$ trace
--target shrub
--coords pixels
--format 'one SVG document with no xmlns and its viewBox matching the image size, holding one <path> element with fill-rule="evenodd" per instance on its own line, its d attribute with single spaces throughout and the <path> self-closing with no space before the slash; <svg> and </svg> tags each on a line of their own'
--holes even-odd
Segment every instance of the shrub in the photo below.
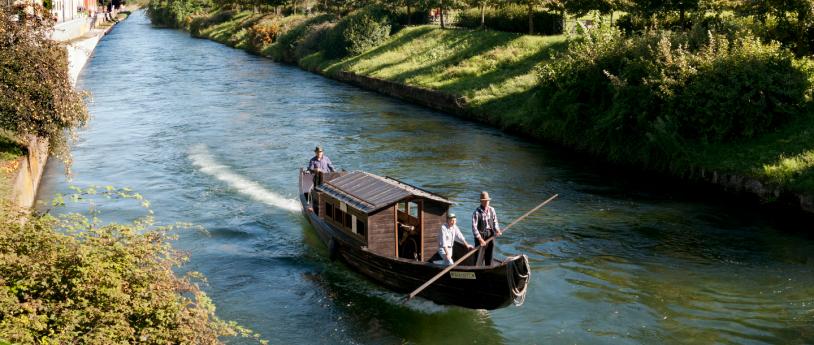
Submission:
<svg viewBox="0 0 814 345">
<path fill-rule="evenodd" d="M 34 13 L 27 12 L 24 7 L 9 8 L 0 6 L 0 127 L 24 138 L 35 136 L 47 139 L 50 144 L 50 153 L 69 164 L 70 152 L 67 147 L 68 141 L 67 130 L 71 135 L 75 129 L 85 124 L 89 117 L 84 101 L 84 95 L 74 90 L 68 71 L 67 51 L 58 43 L 48 39 L 47 31 L 53 29 L 53 21 L 46 9 L 39 7 L 33 7 Z M 12 20 L 11 10 L 18 16 L 19 20 Z"/>
<path fill-rule="evenodd" d="M 190 22 L 189 29 L 191 35 L 195 37 L 201 37 L 201 30 L 202 30 L 211 26 L 225 22 L 231 19 L 237 12 L 230 10 L 222 10 L 224 11 L 219 11 L 211 15 L 202 15 L 193 17 Z"/>
<path fill-rule="evenodd" d="M 153 24 L 163 26 L 187 29 L 189 28 L 194 17 L 203 13 L 212 6 L 211 0 L 151 0 L 146 11 Z"/>
<path fill-rule="evenodd" d="M 529 28 L 528 21 L 528 14 L 527 10 L 524 6 L 516 5 L 508 5 L 503 7 L 495 8 L 490 7 L 486 9 L 485 16 L 486 27 L 496 30 L 501 31 L 521 33 L 528 33 Z M 560 34 L 563 32 L 562 23 L 562 18 L 559 14 L 555 14 L 547 12 L 535 11 L 533 15 L 534 30 L 535 34 L 552 35 Z M 458 16 L 458 26 L 473 28 L 477 28 L 481 26 L 481 14 L 479 9 L 469 9 L 461 12 Z"/>
<path fill-rule="evenodd" d="M 400 26 L 405 26 L 409 24 L 412 25 L 422 25 L 430 23 L 430 17 L 426 10 L 420 10 L 412 9 L 408 21 L 408 17 L 406 9 L 399 7 L 399 8 L 391 11 L 389 15 L 393 24 Z"/>
<path fill-rule="evenodd" d="M 695 51 L 688 48 L 688 34 L 649 31 L 626 39 L 617 29 L 591 31 L 582 41 L 572 43 L 567 52 L 550 64 L 541 67 L 541 79 L 536 96 L 539 107 L 531 110 L 534 114 L 528 125 L 542 132 L 562 136 L 557 139 L 585 150 L 606 154 L 613 160 L 643 163 L 658 167 L 669 167 L 680 163 L 685 142 L 716 142 L 750 137 L 772 130 L 803 110 L 810 97 L 811 87 L 807 66 L 776 44 L 764 44 L 754 37 L 746 37 L 733 41 L 714 34 Z"/>
<path fill-rule="evenodd" d="M 309 33 L 309 30 L 318 24 L 331 21 L 335 17 L 331 15 L 326 14 L 291 23 L 290 28 L 280 36 L 277 42 L 279 56 L 273 56 L 277 59 L 293 63 L 297 62 L 296 51 L 297 47 Z"/>
<path fill-rule="evenodd" d="M 381 7 L 377 6 L 369 6 L 354 12 L 340 20 L 323 43 L 323 49 L 327 58 L 340 58 L 349 55 L 357 55 L 381 44 L 389 37 L 392 28 L 390 22 L 389 13 Z"/>
<path fill-rule="evenodd" d="M 317 24 L 311 25 L 307 30 L 305 34 L 298 43 L 295 51 L 295 55 L 297 60 L 301 59 L 306 56 L 314 53 L 320 50 L 327 40 L 331 31 L 336 25 L 335 23 L 327 22 L 323 22 Z"/>
<path fill-rule="evenodd" d="M 251 335 L 251 331 L 216 318 L 214 305 L 193 281 L 195 273 L 178 278 L 174 272 L 187 258 L 169 245 L 171 227 L 153 227 L 149 215 L 131 224 L 101 224 L 95 214 L 91 217 L 73 213 L 58 217 L 25 215 L 4 203 L 0 220 L 0 332 L 5 340 L 15 343 L 38 344 L 80 343 L 87 344 L 137 343 L 152 344 L 219 344 L 222 336 Z M 141 198 L 132 192 L 110 188 L 99 194 L 114 197 Z M 87 200 L 95 191 L 91 189 L 73 195 L 79 200 Z"/>
<path fill-rule="evenodd" d="M 279 21 L 273 20 L 264 20 L 248 28 L 247 37 L 250 44 L 256 51 L 260 51 L 275 41 L 281 33 L 282 27 Z"/>
</svg>

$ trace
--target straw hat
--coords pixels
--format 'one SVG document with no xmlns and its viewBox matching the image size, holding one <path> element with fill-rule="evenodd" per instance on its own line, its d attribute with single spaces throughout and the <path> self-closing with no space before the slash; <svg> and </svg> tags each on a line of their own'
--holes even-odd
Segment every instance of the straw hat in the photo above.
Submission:
<svg viewBox="0 0 814 345">
<path fill-rule="evenodd" d="M 485 200 L 491 200 L 491 199 L 488 192 L 484 191 L 482 191 L 480 195 L 480 200 L 484 201 Z"/>
<path fill-rule="evenodd" d="M 316 152 L 323 152 L 323 150 L 321 146 L 316 146 L 315 150 L 313 151 Z"/>
</svg>

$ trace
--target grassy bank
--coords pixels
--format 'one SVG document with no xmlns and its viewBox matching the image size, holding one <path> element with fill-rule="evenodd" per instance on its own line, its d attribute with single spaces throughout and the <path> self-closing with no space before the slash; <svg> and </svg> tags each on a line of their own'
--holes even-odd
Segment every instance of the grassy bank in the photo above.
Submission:
<svg viewBox="0 0 814 345">
<path fill-rule="evenodd" d="M 458 114 L 546 141 L 560 144 L 612 162 L 641 169 L 663 172 L 683 178 L 728 174 L 758 181 L 768 188 L 804 195 L 814 195 L 814 114 L 811 110 L 811 61 L 786 56 L 783 49 L 754 40 L 734 43 L 748 48 L 719 49 L 712 53 L 683 53 L 681 41 L 695 45 L 693 36 L 655 34 L 628 45 L 622 53 L 638 53 L 636 44 L 648 48 L 672 40 L 672 50 L 666 53 L 652 49 L 636 59 L 689 60 L 679 71 L 664 69 L 677 75 L 657 86 L 635 80 L 617 81 L 621 85 L 594 86 L 618 77 L 596 66 L 598 73 L 587 78 L 578 61 L 560 61 L 573 54 L 575 43 L 584 44 L 579 38 L 562 36 L 534 36 L 486 30 L 444 29 L 429 25 L 400 28 L 394 25 L 393 34 L 364 52 L 336 58 L 330 57 L 330 33 L 343 22 L 329 16 L 279 17 L 271 14 L 215 10 L 189 17 L 187 28 L 196 36 L 210 39 L 331 76 L 343 71 L 455 95 L 464 100 L 464 109 Z M 546 71 L 576 71 L 570 81 L 567 76 L 545 76 Z M 762 67 L 768 70 L 766 80 L 752 80 Z M 713 37 L 708 45 L 727 44 L 727 37 Z M 621 96 L 633 109 L 617 109 Z M 685 76 L 696 69 L 705 69 L 709 74 Z M 704 96 L 708 88 L 720 91 L 712 97 Z M 563 89 L 581 92 L 576 95 L 561 94 Z M 750 115 L 759 119 L 760 124 L 752 124 Z M 777 91 L 769 88 L 782 84 Z M 644 104 L 636 104 L 638 96 Z"/>
</svg>

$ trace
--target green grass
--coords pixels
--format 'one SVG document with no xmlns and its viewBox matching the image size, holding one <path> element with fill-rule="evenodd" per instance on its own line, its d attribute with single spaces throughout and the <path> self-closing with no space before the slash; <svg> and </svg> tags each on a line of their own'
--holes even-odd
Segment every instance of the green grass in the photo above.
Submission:
<svg viewBox="0 0 814 345">
<path fill-rule="evenodd" d="M 533 36 L 487 30 L 444 29 L 431 25 L 404 28 L 383 44 L 360 55 L 337 60 L 326 59 L 320 52 L 305 57 L 298 62 L 304 69 L 319 70 L 328 75 L 342 71 L 444 92 L 464 97 L 471 114 L 502 128 L 512 128 L 542 138 L 556 137 L 527 127 L 528 115 L 537 103 L 532 102 L 538 81 L 536 68 L 553 60 L 554 54 L 567 48 L 567 36 Z M 775 131 L 752 138 L 727 143 L 695 144 L 686 148 L 689 158 L 684 174 L 700 170 L 739 175 L 778 185 L 791 191 L 814 193 L 814 116 L 808 112 Z M 255 23 L 283 23 L 283 32 L 305 22 L 303 17 L 269 19 L 261 14 L 242 12 L 225 22 L 203 29 L 202 36 L 281 60 L 282 47 L 275 43 L 262 47 L 251 47 L 245 39 L 245 29 Z"/>
<path fill-rule="evenodd" d="M 814 112 L 800 115 L 797 119 L 775 131 L 755 138 L 742 140 L 728 143 L 701 145 L 690 148 L 692 160 L 697 167 L 702 167 L 709 171 L 718 171 L 756 178 L 763 181 L 781 185 L 792 191 L 810 193 L 814 192 Z"/>
<path fill-rule="evenodd" d="M 397 33 L 386 43 L 361 55 L 337 61 L 325 61 L 319 55 L 306 57 L 301 63 L 307 67 L 317 67 L 330 74 L 339 71 L 346 71 L 423 88 L 439 90 L 465 97 L 470 106 L 477 107 L 499 98 L 528 91 L 537 83 L 535 66 L 548 61 L 554 53 L 566 47 L 566 36 L 533 36 L 486 30 L 443 30 L 435 26 L 427 25 L 407 28 Z"/>
</svg>

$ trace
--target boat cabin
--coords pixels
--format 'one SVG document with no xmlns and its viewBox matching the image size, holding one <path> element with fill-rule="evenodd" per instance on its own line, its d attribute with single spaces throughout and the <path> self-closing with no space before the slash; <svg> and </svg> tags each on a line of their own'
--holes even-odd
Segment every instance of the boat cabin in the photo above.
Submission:
<svg viewBox="0 0 814 345">
<path fill-rule="evenodd" d="M 314 209 L 323 220 L 357 241 L 369 251 L 379 255 L 418 261 L 429 261 L 438 250 L 438 238 L 441 226 L 446 220 L 446 215 L 452 202 L 445 198 L 389 177 L 383 177 L 360 171 L 356 171 L 326 180 L 315 188 L 317 196 L 314 200 L 317 205 Z"/>
</svg>

